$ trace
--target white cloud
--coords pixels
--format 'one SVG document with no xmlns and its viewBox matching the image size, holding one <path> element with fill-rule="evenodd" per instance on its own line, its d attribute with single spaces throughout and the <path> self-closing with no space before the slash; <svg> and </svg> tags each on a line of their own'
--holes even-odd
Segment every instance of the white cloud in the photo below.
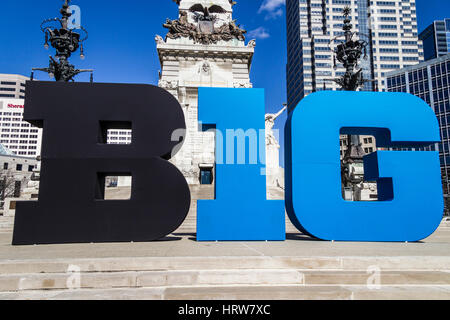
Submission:
<svg viewBox="0 0 450 320">
<path fill-rule="evenodd" d="M 251 38 L 262 39 L 266 39 L 270 37 L 270 35 L 264 27 L 260 27 L 258 28 L 248 32 L 248 37 Z"/>
<path fill-rule="evenodd" d="M 265 20 L 274 19 L 283 15 L 283 6 L 285 6 L 286 0 L 264 0 L 258 11 L 259 14 L 266 13 Z M 270 37 L 269 33 L 263 26 L 253 30 L 248 33 L 249 37 L 253 38 L 262 39 L 266 39 Z"/>
<path fill-rule="evenodd" d="M 258 13 L 260 13 L 267 12 L 266 19 L 276 18 L 282 15 L 283 14 L 283 10 L 282 8 L 285 4 L 285 0 L 264 0 L 263 4 L 261 6 L 258 11 Z"/>
</svg>

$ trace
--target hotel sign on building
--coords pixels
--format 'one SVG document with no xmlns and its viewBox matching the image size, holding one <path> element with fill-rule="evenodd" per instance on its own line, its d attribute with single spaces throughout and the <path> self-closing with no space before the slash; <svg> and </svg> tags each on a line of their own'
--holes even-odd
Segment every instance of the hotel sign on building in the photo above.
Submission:
<svg viewBox="0 0 450 320">
<path fill-rule="evenodd" d="M 40 129 L 23 120 L 24 104 L 24 99 L 0 99 L 0 143 L 15 154 L 19 156 L 28 157 L 36 157 L 40 155 L 41 151 L 42 129 Z"/>
</svg>

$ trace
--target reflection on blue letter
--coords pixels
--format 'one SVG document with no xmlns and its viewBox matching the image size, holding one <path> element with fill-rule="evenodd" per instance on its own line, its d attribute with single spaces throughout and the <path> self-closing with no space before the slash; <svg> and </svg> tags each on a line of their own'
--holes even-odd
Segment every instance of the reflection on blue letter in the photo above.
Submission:
<svg viewBox="0 0 450 320">
<path fill-rule="evenodd" d="M 431 235 L 439 225 L 443 215 L 443 194 L 440 173 L 439 153 L 432 151 L 379 151 L 364 158 L 366 181 L 377 181 L 381 201 L 373 202 L 347 202 L 342 198 L 341 183 L 339 133 L 352 134 L 369 134 L 377 137 L 377 147 L 423 147 L 440 141 L 438 122 L 432 109 L 422 100 L 412 95 L 401 93 L 337 92 L 319 92 L 306 97 L 290 115 L 286 127 L 286 205 L 290 219 L 298 229 L 320 239 L 342 241 L 418 241 Z"/>
<path fill-rule="evenodd" d="M 285 216 L 284 201 L 272 201 L 266 200 L 266 178 L 264 174 L 264 165 L 260 162 L 265 162 L 265 150 L 259 150 L 261 145 L 265 148 L 264 137 L 258 133 L 265 128 L 265 116 L 264 91 L 260 89 L 237 89 L 199 88 L 199 121 L 204 124 L 204 129 L 213 126 L 222 133 L 215 138 L 226 137 L 226 142 L 216 141 L 216 155 L 224 155 L 224 161 L 216 160 L 216 200 L 199 200 L 197 218 L 197 241 L 262 241 L 267 240 L 280 241 L 285 240 Z"/>
</svg>

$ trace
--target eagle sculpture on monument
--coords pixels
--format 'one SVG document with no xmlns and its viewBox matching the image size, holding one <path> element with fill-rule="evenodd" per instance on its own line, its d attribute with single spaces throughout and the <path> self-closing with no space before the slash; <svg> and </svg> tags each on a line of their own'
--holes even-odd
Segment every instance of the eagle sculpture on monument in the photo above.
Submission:
<svg viewBox="0 0 450 320">
<path fill-rule="evenodd" d="M 232 7 L 237 4 L 237 2 L 232 0 L 228 0 Z M 179 5 L 181 4 L 179 3 L 183 0 L 172 0 Z"/>
<path fill-rule="evenodd" d="M 210 7 L 204 6 L 201 4 L 195 4 L 190 8 L 190 12 L 194 13 L 195 17 L 195 21 L 199 24 L 199 28 L 202 33 L 207 34 L 212 34 L 214 31 L 214 24 L 217 19 L 218 18 L 212 14 L 216 13 L 219 14 L 227 12 L 223 8 L 217 5 L 211 5 Z"/>
<path fill-rule="evenodd" d="M 208 8 L 207 6 L 203 6 L 202 4 L 194 4 L 190 9 L 190 11 L 197 14 L 202 17 L 200 20 L 208 20 L 212 19 L 212 18 L 211 14 L 216 13 L 226 13 L 226 11 L 221 7 L 217 5 L 213 5 Z"/>
<path fill-rule="evenodd" d="M 178 20 L 173 20 L 167 19 L 163 26 L 169 30 L 165 40 L 170 39 L 188 38 L 193 40 L 194 43 L 209 44 L 215 44 L 221 41 L 230 41 L 234 39 L 241 41 L 245 41 L 246 30 L 241 29 L 240 24 L 236 24 L 235 20 L 231 20 L 231 9 L 237 2 L 230 0 L 205 1 L 207 0 L 172 0 L 180 6 L 180 15 Z M 225 23 L 215 23 L 218 21 L 225 21 Z"/>
</svg>

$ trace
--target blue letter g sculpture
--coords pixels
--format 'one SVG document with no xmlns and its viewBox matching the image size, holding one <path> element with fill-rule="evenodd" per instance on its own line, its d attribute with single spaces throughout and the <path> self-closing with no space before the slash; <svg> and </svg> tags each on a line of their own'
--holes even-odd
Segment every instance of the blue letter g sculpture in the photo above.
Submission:
<svg viewBox="0 0 450 320">
<path fill-rule="evenodd" d="M 376 181 L 378 185 L 379 201 L 369 202 L 349 202 L 344 200 L 342 195 L 341 180 L 339 134 L 360 134 L 375 135 L 378 147 L 400 147 L 419 148 L 440 142 L 439 127 L 435 114 L 425 102 L 414 96 L 402 93 L 334 92 L 319 92 L 306 97 L 290 114 L 286 128 L 286 205 L 290 219 L 298 229 L 319 239 L 342 241 L 417 241 L 428 237 L 436 230 L 440 223 L 443 213 L 443 195 L 438 151 L 379 151 L 364 158 L 365 181 Z"/>
</svg>

